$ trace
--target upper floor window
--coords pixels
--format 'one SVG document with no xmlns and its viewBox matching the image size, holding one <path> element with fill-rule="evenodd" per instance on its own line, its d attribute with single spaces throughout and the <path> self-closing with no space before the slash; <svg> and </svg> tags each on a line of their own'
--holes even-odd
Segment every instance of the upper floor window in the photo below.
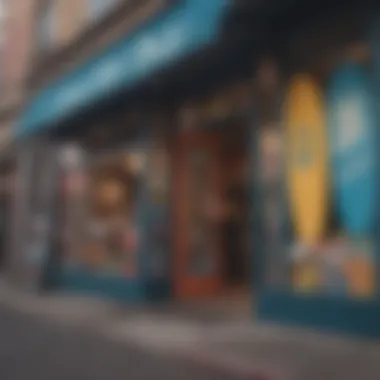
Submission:
<svg viewBox="0 0 380 380">
<path fill-rule="evenodd" d="M 93 19 L 97 19 L 101 17 L 113 8 L 116 4 L 120 2 L 120 0 L 87 0 L 87 4 L 89 12 L 88 13 L 90 18 Z"/>
<path fill-rule="evenodd" d="M 57 4 L 57 0 L 42 0 L 37 16 L 37 37 L 36 35 L 37 42 L 37 46 L 39 51 L 46 51 L 51 49 L 53 45 L 56 34 L 57 22 L 56 8 Z"/>
</svg>

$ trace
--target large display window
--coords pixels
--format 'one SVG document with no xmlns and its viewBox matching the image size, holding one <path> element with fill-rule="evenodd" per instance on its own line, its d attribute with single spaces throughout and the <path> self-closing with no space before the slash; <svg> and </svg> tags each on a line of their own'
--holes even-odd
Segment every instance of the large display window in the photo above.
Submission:
<svg viewBox="0 0 380 380">
<path fill-rule="evenodd" d="M 377 201 L 378 184 L 376 119 L 373 104 L 375 96 L 371 84 L 371 57 L 370 48 L 360 33 L 356 38 L 335 45 L 335 51 L 326 44 L 326 50 L 320 49 L 319 64 L 314 55 L 309 66 L 306 62 L 286 68 L 285 79 L 278 83 L 276 91 L 263 85 L 261 90 L 267 94 L 260 97 L 266 103 L 260 119 L 261 125 L 258 136 L 260 172 L 259 180 L 261 192 L 260 214 L 263 226 L 263 245 L 265 253 L 265 287 L 273 289 L 288 289 L 295 293 L 335 296 L 356 299 L 372 299 L 376 293 L 376 227 L 379 205 Z M 258 79 L 264 72 L 269 72 L 260 68 Z M 279 63 L 277 68 L 281 72 L 282 67 Z"/>
<path fill-rule="evenodd" d="M 136 213 L 141 182 L 141 173 L 146 160 L 145 152 L 137 150 L 128 150 L 108 155 L 103 155 L 93 158 L 87 158 L 86 164 L 80 169 L 68 171 L 63 182 L 66 203 L 65 212 L 66 233 L 64 238 L 67 249 L 64 249 L 67 264 L 102 273 L 117 274 L 132 277 L 136 275 L 138 264 L 137 256 L 138 244 Z"/>
<path fill-rule="evenodd" d="M 96 151 L 70 144 L 63 149 L 61 162 L 64 169 L 61 184 L 63 204 L 62 211 L 62 242 L 64 273 L 76 273 L 105 278 L 114 277 L 134 280 L 146 278 L 157 279 L 167 279 L 170 259 L 169 187 L 170 179 L 168 150 L 164 138 L 155 137 L 116 149 Z"/>
<path fill-rule="evenodd" d="M 331 75 L 324 90 L 312 76 L 292 77 L 287 95 L 287 118 L 285 124 L 288 145 L 286 173 L 286 182 L 288 194 L 288 208 L 295 243 L 290 252 L 293 263 L 292 269 L 292 284 L 294 289 L 300 291 L 317 291 L 347 296 L 362 297 L 373 296 L 375 291 L 375 278 L 374 243 L 373 236 L 376 206 L 375 202 L 376 184 L 374 168 L 376 160 L 374 150 L 374 120 L 370 110 L 369 78 L 364 64 L 348 58 Z"/>
</svg>

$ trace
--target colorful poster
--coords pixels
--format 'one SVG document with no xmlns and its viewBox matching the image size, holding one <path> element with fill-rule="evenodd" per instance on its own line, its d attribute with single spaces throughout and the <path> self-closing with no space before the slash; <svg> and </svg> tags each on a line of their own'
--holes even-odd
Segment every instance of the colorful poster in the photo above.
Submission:
<svg viewBox="0 0 380 380">
<path fill-rule="evenodd" d="M 325 117 L 320 88 L 310 76 L 304 75 L 296 75 L 291 81 L 286 100 L 286 123 L 285 127 L 287 146 L 287 182 L 289 202 L 289 209 L 297 239 L 303 244 L 310 246 L 318 243 L 323 236 L 325 231 L 328 207 L 328 165 L 327 144 L 325 124 Z"/>
<path fill-rule="evenodd" d="M 375 121 L 372 96 L 370 92 L 367 73 L 359 66 L 355 64 L 346 64 L 337 71 L 331 81 L 329 89 L 329 125 L 334 193 L 340 220 L 345 231 L 352 236 L 367 236 L 371 231 L 375 221 L 377 172 L 376 167 L 376 154 Z"/>
</svg>

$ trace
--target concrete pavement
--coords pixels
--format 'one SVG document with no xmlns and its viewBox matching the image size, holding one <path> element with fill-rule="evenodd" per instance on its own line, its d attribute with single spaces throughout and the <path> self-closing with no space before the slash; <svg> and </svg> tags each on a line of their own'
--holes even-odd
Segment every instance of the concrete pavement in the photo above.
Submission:
<svg viewBox="0 0 380 380">
<path fill-rule="evenodd" d="M 334 380 L 338 379 L 353 380 L 377 380 L 380 376 L 380 343 L 356 340 L 338 336 L 331 336 L 316 332 L 285 328 L 277 326 L 254 323 L 252 319 L 226 319 L 210 320 L 198 319 L 185 313 L 177 313 L 170 309 L 125 309 L 114 303 L 93 299 L 62 296 L 41 297 L 19 294 L 9 289 L 0 290 L 0 302 L 13 310 L 38 317 L 50 322 L 60 322 L 62 326 L 78 327 L 95 333 L 103 339 L 118 345 L 132 346 L 152 355 L 159 355 L 168 359 L 185 361 L 210 370 L 221 375 L 236 378 L 287 380 Z"/>
<path fill-rule="evenodd" d="M 0 380 L 103 380 L 107 379 L 118 380 L 148 380 L 152 379 L 157 380 L 227 380 L 231 378 L 199 367 L 189 363 L 142 351 L 132 345 L 120 344 L 103 338 L 97 334 L 73 328 L 67 325 L 57 325 L 23 313 L 0 306 Z"/>
</svg>

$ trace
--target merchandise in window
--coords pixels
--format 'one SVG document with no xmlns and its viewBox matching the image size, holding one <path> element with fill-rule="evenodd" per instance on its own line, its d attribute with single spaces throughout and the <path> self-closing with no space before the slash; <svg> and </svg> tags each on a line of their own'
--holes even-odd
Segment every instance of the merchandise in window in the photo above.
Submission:
<svg viewBox="0 0 380 380">
<path fill-rule="evenodd" d="M 135 276 L 137 272 L 137 252 L 139 248 L 138 233 L 136 223 L 136 207 L 138 200 L 140 178 L 144 157 L 143 153 L 133 152 L 114 156 L 94 165 L 89 172 L 88 185 L 88 219 L 84 246 L 81 255 L 81 261 L 86 268 L 98 271 L 131 276 Z"/>
<path fill-rule="evenodd" d="M 359 298 L 373 297 L 376 289 L 375 272 L 376 265 L 374 233 L 376 222 L 377 160 L 376 156 L 375 119 L 372 106 L 374 95 L 371 91 L 367 61 L 349 56 L 336 65 L 323 82 L 311 74 L 295 74 L 290 80 L 287 95 L 285 129 L 287 145 L 286 171 L 287 197 L 292 230 L 294 238 L 290 254 L 292 262 L 292 286 L 295 291 L 324 293 Z"/>
</svg>

